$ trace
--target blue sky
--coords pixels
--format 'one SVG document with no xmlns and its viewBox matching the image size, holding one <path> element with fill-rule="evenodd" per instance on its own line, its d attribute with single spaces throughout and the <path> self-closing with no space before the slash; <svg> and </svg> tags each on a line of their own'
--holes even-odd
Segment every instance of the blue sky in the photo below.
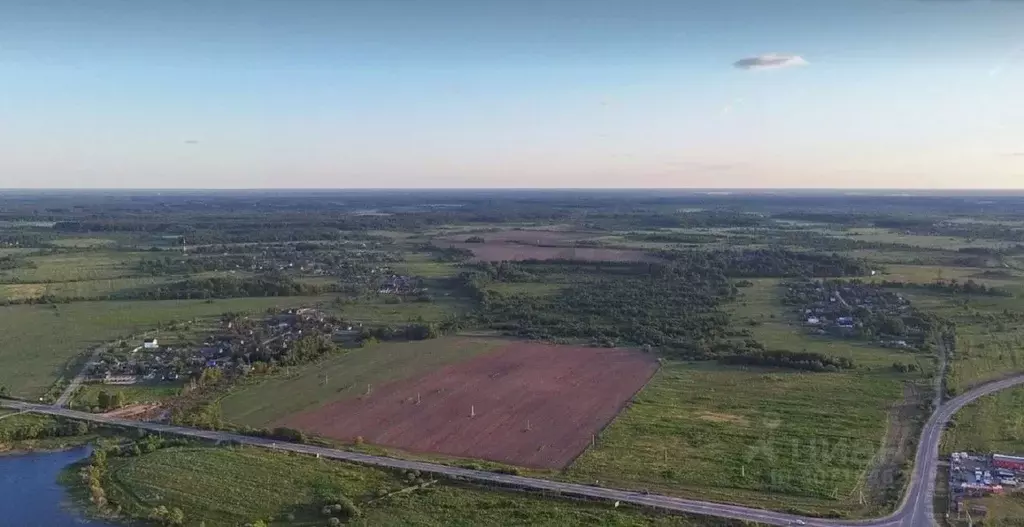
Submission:
<svg viewBox="0 0 1024 527">
<path fill-rule="evenodd" d="M 177 0 L 173 2 L 0 0 L 0 188 L 31 187 L 257 188 L 262 187 L 773 187 L 1024 188 L 1024 80 L 1024 2 L 1009 0 L 551 0 L 230 0 Z M 736 61 L 770 58 L 772 53 L 793 55 L 791 68 L 741 69 Z"/>
</svg>

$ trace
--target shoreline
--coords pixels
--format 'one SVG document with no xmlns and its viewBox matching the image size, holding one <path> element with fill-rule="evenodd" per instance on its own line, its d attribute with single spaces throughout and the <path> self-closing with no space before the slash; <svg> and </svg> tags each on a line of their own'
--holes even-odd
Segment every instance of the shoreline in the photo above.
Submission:
<svg viewBox="0 0 1024 527">
<path fill-rule="evenodd" d="M 94 438 L 90 436 L 88 437 L 82 437 L 80 441 L 72 441 L 67 443 L 45 444 L 26 444 L 26 442 L 0 443 L 0 458 L 24 455 L 52 453 L 64 452 L 84 447 L 88 447 Z"/>
</svg>

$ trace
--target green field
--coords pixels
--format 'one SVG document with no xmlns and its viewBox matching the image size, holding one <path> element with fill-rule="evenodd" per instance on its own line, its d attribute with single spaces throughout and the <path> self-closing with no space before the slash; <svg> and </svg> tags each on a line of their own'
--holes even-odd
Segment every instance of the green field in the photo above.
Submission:
<svg viewBox="0 0 1024 527">
<path fill-rule="evenodd" d="M 80 248 L 103 247 L 109 246 L 117 244 L 117 240 L 106 238 L 82 237 L 74 237 L 70 238 L 62 238 L 54 240 L 49 244 L 59 247 Z"/>
<path fill-rule="evenodd" d="M 74 375 L 68 369 L 69 363 L 84 353 L 87 348 L 154 327 L 163 322 L 218 315 L 225 312 L 256 311 L 276 306 L 297 306 L 324 300 L 324 297 L 280 297 L 276 298 L 245 298 L 208 301 L 198 300 L 81 302 L 62 305 L 20 305 L 0 307 L 0 384 L 8 386 L 13 394 L 28 397 L 39 397 L 58 377 Z"/>
<path fill-rule="evenodd" d="M 964 451 L 985 452 L 1024 455 L 1024 387 L 1017 387 L 984 397 L 968 405 L 954 416 L 955 425 L 944 432 L 942 452 Z"/>
<path fill-rule="evenodd" d="M 70 253 L 27 257 L 28 260 L 35 264 L 35 268 L 19 268 L 0 272 L 0 279 L 8 282 L 35 283 L 54 281 L 93 280 L 102 280 L 137 275 L 137 271 L 133 267 L 134 262 L 140 257 L 140 253 L 110 253 L 96 252 L 94 253 Z"/>
<path fill-rule="evenodd" d="M 852 228 L 839 233 L 829 230 L 821 230 L 821 233 L 838 237 L 842 237 L 869 242 L 892 243 L 901 244 L 930 249 L 938 249 L 955 250 L 966 247 L 1002 248 L 1012 246 L 1012 242 L 982 239 L 969 240 L 958 237 L 905 234 L 882 228 Z"/>
<path fill-rule="evenodd" d="M 659 516 L 625 508 L 615 509 L 608 505 L 555 500 L 525 495 L 451 486 L 442 482 L 430 487 L 375 500 L 377 492 L 393 492 L 410 486 L 399 475 L 381 470 L 303 456 L 267 452 L 244 448 L 207 448 L 168 448 L 138 457 L 110 458 L 105 484 L 107 496 L 133 515 L 144 516 L 155 506 L 179 507 L 185 514 L 187 525 L 234 526 L 261 520 L 277 525 L 321 526 L 327 524 L 316 502 L 318 494 L 343 495 L 351 499 L 361 511 L 361 518 L 350 520 L 347 525 L 368 526 L 533 525 L 584 526 L 633 526 L 648 525 L 671 526 L 709 525 L 709 520 L 674 516 Z M 291 513 L 294 521 L 284 521 Z"/>
<path fill-rule="evenodd" d="M 857 342 L 808 335 L 780 303 L 778 279 L 760 279 L 751 287 L 741 289 L 743 296 L 730 307 L 737 325 L 747 328 L 770 349 L 804 350 L 852 358 L 859 368 L 848 372 L 816 373 L 722 366 L 712 363 L 668 362 L 599 438 L 595 448 L 589 449 L 566 472 L 572 480 L 642 489 L 780 509 L 792 508 L 823 513 L 865 514 L 872 511 L 858 505 L 859 495 L 887 432 L 890 408 L 904 398 L 904 382 L 927 386 L 928 373 L 900 374 L 890 369 L 894 361 L 917 361 L 927 372 L 934 369 L 931 358 Z M 752 319 L 759 323 L 754 327 L 743 322 Z"/>
<path fill-rule="evenodd" d="M 435 297 L 433 302 L 424 302 L 406 301 L 398 303 L 388 303 L 381 299 L 370 302 L 362 301 L 344 304 L 340 306 L 333 305 L 326 307 L 327 311 L 348 321 L 374 325 L 399 324 L 414 322 L 439 322 L 450 316 L 465 311 L 466 305 L 461 301 L 451 297 Z"/>
<path fill-rule="evenodd" d="M 374 385 L 427 372 L 449 363 L 453 363 L 495 349 L 507 342 L 499 339 L 460 337 L 448 337 L 426 341 L 386 343 L 364 348 L 346 350 L 322 362 L 294 368 L 287 372 L 252 385 L 239 387 L 220 401 L 226 419 L 236 423 L 259 427 L 266 426 L 290 414 L 335 400 L 356 396 L 365 393 L 367 384 Z"/>
<path fill-rule="evenodd" d="M 135 289 L 140 289 L 181 279 L 181 277 L 130 277 L 126 278 L 115 278 L 71 281 L 65 282 L 0 284 L 0 300 L 4 299 L 15 300 L 45 296 L 51 296 L 59 298 L 94 298 Z"/>
<path fill-rule="evenodd" d="M 862 477 L 871 462 L 886 431 L 887 407 L 900 397 L 900 385 L 888 379 L 859 373 L 806 373 L 730 368 L 707 364 L 670 363 L 661 369 L 628 409 L 601 434 L 596 447 L 587 451 L 567 472 L 573 480 L 630 488 L 645 488 L 661 492 L 775 508 L 795 507 L 819 512 L 853 509 Z"/>
</svg>

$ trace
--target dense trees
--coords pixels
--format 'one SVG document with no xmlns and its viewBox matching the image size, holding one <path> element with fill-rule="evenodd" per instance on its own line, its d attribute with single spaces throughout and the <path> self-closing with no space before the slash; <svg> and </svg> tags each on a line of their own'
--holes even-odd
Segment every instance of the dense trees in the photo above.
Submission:
<svg viewBox="0 0 1024 527">
<path fill-rule="evenodd" d="M 105 411 L 120 408 L 125 405 L 125 397 L 123 392 L 117 391 L 110 393 L 105 390 L 101 390 L 97 397 L 97 405 L 99 409 Z"/>
<path fill-rule="evenodd" d="M 480 312 L 475 316 L 478 323 L 524 337 L 546 339 L 584 339 L 605 345 L 613 344 L 650 345 L 693 355 L 707 343 L 726 336 L 729 317 L 718 308 L 720 301 L 735 294 L 735 290 L 718 270 L 693 266 L 628 263 L 548 262 L 524 262 L 513 264 L 508 262 L 495 265 L 483 264 L 462 275 L 463 284 L 481 301 Z M 572 278 L 567 287 L 551 297 L 497 294 L 485 288 L 488 281 L 560 280 Z"/>
<path fill-rule="evenodd" d="M 172 283 L 124 293 L 116 296 L 119 298 L 149 300 L 176 299 L 196 299 L 242 297 L 306 296 L 319 294 L 333 290 L 328 286 L 320 286 L 303 283 L 281 274 L 268 274 L 260 276 L 239 278 L 229 277 L 190 278 Z"/>
<path fill-rule="evenodd" d="M 9 441 L 18 441 L 54 437 L 67 437 L 80 436 L 88 433 L 91 429 L 86 422 L 39 416 L 30 416 L 23 418 L 19 418 L 16 426 L 10 426 L 0 427 L 0 442 Z"/>
<path fill-rule="evenodd" d="M 1013 293 L 1005 289 L 993 286 L 987 286 L 970 279 L 962 283 L 955 279 L 947 281 L 938 281 L 927 283 L 907 282 L 890 280 L 883 281 L 879 284 L 883 287 L 894 288 L 920 289 L 957 294 L 978 295 L 1004 297 L 1012 297 Z"/>
<path fill-rule="evenodd" d="M 853 361 L 844 357 L 837 357 L 811 352 L 796 352 L 785 350 L 763 350 L 739 354 L 727 355 L 722 357 L 718 360 L 724 364 L 768 366 L 822 372 L 823 371 L 837 371 L 855 368 Z"/>
<path fill-rule="evenodd" d="M 690 251 L 668 250 L 657 252 L 658 256 L 676 262 L 680 265 L 708 269 L 719 269 L 725 276 L 738 278 L 759 277 L 815 277 L 860 276 L 870 274 L 870 268 L 865 261 L 854 259 L 834 253 L 828 254 L 801 252 L 780 248 L 704 251 L 688 250 Z"/>
</svg>

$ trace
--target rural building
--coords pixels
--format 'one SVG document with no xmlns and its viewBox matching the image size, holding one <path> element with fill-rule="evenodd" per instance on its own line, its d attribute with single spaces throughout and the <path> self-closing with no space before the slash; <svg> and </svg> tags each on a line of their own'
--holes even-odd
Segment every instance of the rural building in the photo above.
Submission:
<svg viewBox="0 0 1024 527">
<path fill-rule="evenodd" d="M 103 382 L 104 384 L 115 385 L 130 385 L 138 383 L 138 377 L 134 375 L 114 375 L 108 374 L 104 377 Z"/>
<path fill-rule="evenodd" d="M 158 343 L 156 338 L 151 338 L 143 340 L 143 348 L 148 349 L 154 349 L 159 348 Z"/>
<path fill-rule="evenodd" d="M 992 454 L 992 464 L 996 467 L 1011 470 L 1024 470 L 1024 457 L 1012 456 L 997 454 Z"/>
</svg>

